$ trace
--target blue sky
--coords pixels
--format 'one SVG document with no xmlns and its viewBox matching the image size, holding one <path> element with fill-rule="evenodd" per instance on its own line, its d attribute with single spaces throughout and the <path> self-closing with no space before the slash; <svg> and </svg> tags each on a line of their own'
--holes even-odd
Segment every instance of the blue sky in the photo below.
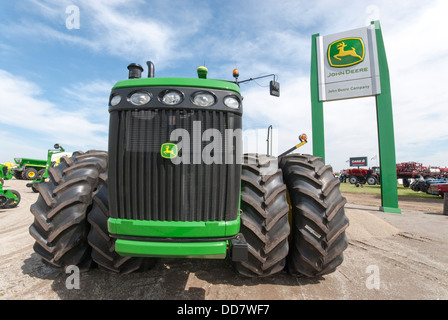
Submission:
<svg viewBox="0 0 448 320">
<path fill-rule="evenodd" d="M 13 161 L 14 157 L 46 158 L 46 150 L 58 142 L 69 151 L 95 149 L 107 149 L 108 121 L 107 103 L 110 90 L 115 82 L 127 78 L 127 65 L 133 61 L 144 65 L 148 59 L 155 63 L 156 76 L 196 77 L 196 67 L 205 64 L 209 70 L 209 78 L 232 79 L 232 71 L 236 66 L 240 71 L 240 80 L 275 72 L 281 85 L 281 98 L 270 97 L 268 91 L 269 79 L 241 85 L 244 101 L 244 131 L 247 151 L 266 152 L 267 126 L 274 125 L 274 154 L 278 154 L 296 144 L 299 133 L 306 132 L 311 141 L 301 149 L 302 153 L 312 153 L 311 112 L 309 86 L 311 36 L 316 33 L 325 35 L 367 26 L 371 20 L 381 20 L 391 75 L 393 100 L 397 162 L 416 161 L 429 165 L 448 166 L 448 127 L 447 123 L 448 91 L 445 87 L 448 59 L 448 45 L 445 29 L 445 16 L 448 12 L 448 1 L 326 1 L 223 0 L 134 1 L 114 0 L 108 1 L 42 0 L 0 1 L 0 132 L 1 136 L 0 163 Z M 366 156 L 370 159 L 378 155 L 375 103 L 373 98 L 324 103 L 326 146 L 326 160 L 336 171 L 345 168 L 349 157 Z M 79 28 L 69 29 L 71 16 L 70 5 L 79 8 Z"/>
</svg>

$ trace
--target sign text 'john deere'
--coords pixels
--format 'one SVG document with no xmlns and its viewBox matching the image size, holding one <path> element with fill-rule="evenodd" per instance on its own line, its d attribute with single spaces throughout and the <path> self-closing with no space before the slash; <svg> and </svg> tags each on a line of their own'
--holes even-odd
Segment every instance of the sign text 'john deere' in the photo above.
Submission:
<svg viewBox="0 0 448 320">
<path fill-rule="evenodd" d="M 375 28 L 369 27 L 352 30 L 327 36 L 321 36 L 317 37 L 318 70 L 319 86 L 319 97 L 320 101 L 327 101 L 369 96 L 375 95 L 381 92 L 380 87 L 378 63 L 376 48 Z"/>
</svg>

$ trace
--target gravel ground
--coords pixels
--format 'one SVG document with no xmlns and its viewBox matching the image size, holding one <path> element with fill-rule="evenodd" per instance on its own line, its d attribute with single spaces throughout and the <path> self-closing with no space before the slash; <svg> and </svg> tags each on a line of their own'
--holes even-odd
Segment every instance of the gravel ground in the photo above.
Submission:
<svg viewBox="0 0 448 320">
<path fill-rule="evenodd" d="M 400 199 L 401 215 L 378 212 L 380 198 L 368 195 L 344 194 L 347 198 L 346 213 L 350 220 L 350 226 L 347 231 L 349 246 L 344 254 L 344 263 L 332 274 L 317 279 L 295 278 L 283 272 L 273 277 L 261 279 L 247 279 L 236 274 L 228 260 L 212 260 L 160 259 L 152 270 L 126 275 L 119 275 L 96 269 L 80 274 L 79 289 L 70 288 L 71 274 L 45 265 L 32 249 L 34 241 L 27 231 L 33 220 L 29 207 L 39 196 L 25 187 L 26 181 L 14 180 L 5 181 L 4 189 L 17 189 L 23 197 L 20 205 L 14 209 L 0 209 L 0 300 L 120 299 L 185 300 L 250 300 L 359 299 L 363 300 L 388 299 L 394 300 L 401 299 L 448 299 L 448 216 L 442 215 L 442 199 L 430 201 Z"/>
</svg>

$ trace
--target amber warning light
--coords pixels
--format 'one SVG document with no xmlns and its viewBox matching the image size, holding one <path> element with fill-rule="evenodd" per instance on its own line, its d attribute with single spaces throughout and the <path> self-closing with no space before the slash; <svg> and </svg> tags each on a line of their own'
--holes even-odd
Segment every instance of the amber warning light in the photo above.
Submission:
<svg viewBox="0 0 448 320">
<path fill-rule="evenodd" d="M 238 69 L 234 69 L 233 72 L 233 76 L 236 80 L 237 82 L 239 75 L 239 70 Z"/>
</svg>

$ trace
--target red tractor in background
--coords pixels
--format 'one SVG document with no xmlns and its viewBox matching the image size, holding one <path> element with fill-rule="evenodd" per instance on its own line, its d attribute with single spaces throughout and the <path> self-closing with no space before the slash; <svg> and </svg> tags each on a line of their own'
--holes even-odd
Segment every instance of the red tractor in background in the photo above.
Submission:
<svg viewBox="0 0 448 320">
<path fill-rule="evenodd" d="M 409 187 L 410 183 L 409 179 L 425 179 L 423 180 L 442 178 L 448 178 L 448 168 L 432 167 L 431 166 L 425 167 L 422 163 L 412 162 L 404 162 L 396 164 L 397 179 L 403 179 L 403 187 Z M 341 170 L 340 181 L 345 183 L 347 179 L 352 184 L 366 184 L 373 185 L 380 184 L 380 167 L 373 167 L 369 169 L 363 169 L 359 168 L 351 169 Z"/>
<path fill-rule="evenodd" d="M 345 174 L 345 175 L 351 184 L 364 184 L 366 183 L 370 185 L 374 185 L 379 184 L 380 180 L 380 168 L 378 167 L 373 167 L 370 169 L 360 169 L 362 168 L 350 169 L 344 170 Z"/>
</svg>

